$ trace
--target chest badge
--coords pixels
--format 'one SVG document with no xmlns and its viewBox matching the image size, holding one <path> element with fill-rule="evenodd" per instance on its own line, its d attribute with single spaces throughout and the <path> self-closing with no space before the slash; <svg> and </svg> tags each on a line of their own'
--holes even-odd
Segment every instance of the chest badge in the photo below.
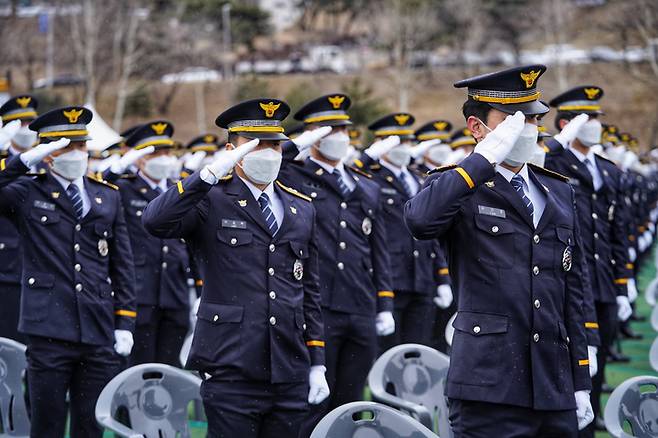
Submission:
<svg viewBox="0 0 658 438">
<path fill-rule="evenodd" d="M 369 217 L 365 217 L 362 223 L 362 229 L 363 233 L 367 236 L 371 234 L 372 230 L 372 222 L 370 218 Z"/>
<path fill-rule="evenodd" d="M 293 215 L 296 215 L 297 213 L 297 209 L 295 207 L 291 206 L 290 205 L 290 210 Z"/>
<path fill-rule="evenodd" d="M 562 258 L 562 264 L 563 270 L 568 273 L 571 269 L 572 265 L 572 252 L 571 247 L 566 247 L 563 253 Z"/>
<path fill-rule="evenodd" d="M 302 261 L 298 259 L 294 261 L 293 270 L 293 274 L 294 278 L 298 281 L 302 281 L 304 270 Z"/>
<path fill-rule="evenodd" d="M 99 254 L 103 257 L 107 256 L 108 254 L 108 243 L 106 239 L 103 238 L 98 241 L 98 248 Z"/>
<path fill-rule="evenodd" d="M 140 193 L 144 194 L 147 193 L 148 189 L 147 191 L 147 188 L 143 187 L 141 188 L 140 189 Z"/>
<path fill-rule="evenodd" d="M 485 183 L 486 187 L 491 188 L 495 187 L 495 182 L 493 181 L 488 181 L 486 182 Z"/>
<path fill-rule="evenodd" d="M 612 204 L 609 206 L 608 213 L 608 219 L 611 223 L 614 219 L 614 216 L 615 208 L 614 204 Z"/>
<path fill-rule="evenodd" d="M 391 183 L 394 181 L 393 177 L 389 175 L 390 176 L 386 176 L 385 180 L 386 178 L 386 182 L 387 180 L 390 184 Z"/>
<path fill-rule="evenodd" d="M 97 198 L 96 196 L 95 201 L 97 204 L 102 204 L 102 198 L 98 197 Z"/>
<path fill-rule="evenodd" d="M 60 192 L 52 192 L 51 195 L 53 199 L 58 199 L 60 195 Z"/>
<path fill-rule="evenodd" d="M 247 205 L 247 200 L 239 200 L 238 203 L 240 207 L 246 207 Z"/>
<path fill-rule="evenodd" d="M 574 164 L 571 165 L 572 169 L 577 171 L 578 170 L 578 166 Z"/>
<path fill-rule="evenodd" d="M 321 167 L 319 170 L 318 168 L 315 172 L 316 175 L 320 176 L 324 174 L 324 171 Z"/>
</svg>

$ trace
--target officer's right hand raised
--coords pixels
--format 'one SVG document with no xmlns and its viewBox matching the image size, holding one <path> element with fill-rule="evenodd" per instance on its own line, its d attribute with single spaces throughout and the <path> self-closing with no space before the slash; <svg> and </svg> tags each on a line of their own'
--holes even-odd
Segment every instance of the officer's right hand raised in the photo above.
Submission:
<svg viewBox="0 0 658 438">
<path fill-rule="evenodd" d="M 490 163 L 494 164 L 502 163 L 512 149 L 523 129 L 525 124 L 525 116 L 521 111 L 517 111 L 514 115 L 509 115 L 494 129 L 483 139 L 476 145 L 474 152 L 484 156 Z"/>
<path fill-rule="evenodd" d="M 128 167 L 134 163 L 140 158 L 146 155 L 153 153 L 155 150 L 154 146 L 148 146 L 138 150 L 132 149 L 120 158 L 117 162 L 113 163 L 110 169 L 113 173 L 118 175 L 124 173 Z"/>
<path fill-rule="evenodd" d="M 215 183 L 221 178 L 227 175 L 240 160 L 247 154 L 257 147 L 259 143 L 259 139 L 255 139 L 243 144 L 234 149 L 220 152 L 215 155 L 217 157 L 213 162 L 206 166 L 201 171 L 205 170 L 211 174 Z M 205 179 L 201 174 L 202 179 L 207 180 Z"/>
<path fill-rule="evenodd" d="M 301 152 L 309 148 L 317 142 L 331 133 L 332 127 L 328 126 L 324 126 L 312 130 L 303 132 L 303 133 L 291 141 L 298 147 L 296 148 Z"/>
<path fill-rule="evenodd" d="M 580 114 L 567 123 L 561 131 L 553 137 L 557 141 L 563 146 L 565 147 L 571 142 L 575 139 L 579 131 L 585 123 L 589 120 L 589 115 L 582 113 L 584 114 Z"/>
<path fill-rule="evenodd" d="M 61 138 L 61 139 L 51 142 L 38 145 L 20 155 L 21 160 L 28 168 L 41 162 L 44 158 L 52 153 L 69 145 L 70 141 L 68 138 Z"/>
<path fill-rule="evenodd" d="M 378 140 L 371 145 L 364 151 L 366 155 L 375 160 L 377 160 L 382 156 L 389 152 L 392 149 L 400 144 L 400 140 L 399 136 L 394 135 L 386 138 L 382 140 Z"/>
<path fill-rule="evenodd" d="M 2 123 L 0 120 L 0 151 L 8 149 L 11 143 L 10 142 L 18 132 L 21 127 L 21 120 L 15 120 L 10 122 L 6 125 L 2 127 Z"/>
</svg>

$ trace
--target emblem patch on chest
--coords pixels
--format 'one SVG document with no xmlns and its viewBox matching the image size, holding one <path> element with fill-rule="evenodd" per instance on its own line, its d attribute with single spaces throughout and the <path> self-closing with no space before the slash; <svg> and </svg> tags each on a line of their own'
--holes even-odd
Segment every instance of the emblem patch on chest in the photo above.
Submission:
<svg viewBox="0 0 658 438">
<path fill-rule="evenodd" d="M 100 239 L 98 242 L 98 248 L 99 254 L 103 257 L 107 256 L 108 254 L 108 243 L 106 239 Z"/>
<path fill-rule="evenodd" d="M 571 247 L 566 247 L 563 253 L 562 260 L 562 264 L 563 270 L 568 273 L 571 269 L 572 265 L 572 252 Z"/>
<path fill-rule="evenodd" d="M 303 264 L 298 258 L 294 263 L 293 268 L 293 275 L 296 280 L 300 281 L 302 280 L 304 271 Z"/>
<path fill-rule="evenodd" d="M 478 213 L 482 215 L 493 216 L 495 217 L 506 218 L 506 214 L 505 210 L 486 206 L 480 205 L 478 205 Z"/>
<path fill-rule="evenodd" d="M 362 229 L 363 233 L 367 236 L 371 234 L 372 230 L 372 222 L 370 218 L 369 217 L 365 217 L 362 223 Z"/>
</svg>

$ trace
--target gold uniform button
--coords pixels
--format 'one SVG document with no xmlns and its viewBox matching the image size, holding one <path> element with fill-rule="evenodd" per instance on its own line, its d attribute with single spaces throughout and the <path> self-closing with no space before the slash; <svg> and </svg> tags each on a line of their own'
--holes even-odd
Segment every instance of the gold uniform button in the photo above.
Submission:
<svg viewBox="0 0 658 438">
<path fill-rule="evenodd" d="M 541 305 L 540 301 L 541 300 L 537 299 L 534 301 L 534 305 L 536 309 L 539 309 Z"/>
<path fill-rule="evenodd" d="M 236 245 L 237 243 L 237 238 L 231 238 L 230 240 L 230 244 L 232 245 Z"/>
<path fill-rule="evenodd" d="M 345 221 L 340 221 L 339 224 L 341 228 L 346 228 L 347 225 Z"/>
<path fill-rule="evenodd" d="M 79 264 L 75 264 L 74 267 L 75 271 L 80 272 L 81 270 L 81 265 Z"/>
<path fill-rule="evenodd" d="M 535 343 L 539 342 L 539 340 L 540 338 L 538 333 L 535 333 L 533 336 L 533 340 Z"/>
<path fill-rule="evenodd" d="M 479 325 L 478 327 L 477 325 L 473 327 L 473 332 L 476 334 L 480 333 L 481 329 Z"/>
<path fill-rule="evenodd" d="M 268 270 L 268 274 L 271 276 L 273 276 L 275 272 L 274 268 L 269 268 Z"/>
<path fill-rule="evenodd" d="M 342 262 L 338 262 L 337 265 L 338 269 L 340 270 L 344 270 L 344 263 Z"/>
<path fill-rule="evenodd" d="M 532 271 L 535 276 L 538 275 L 540 271 L 538 266 L 534 266 Z"/>
<path fill-rule="evenodd" d="M 340 207 L 343 209 L 347 209 L 347 203 L 343 202 L 341 202 Z"/>
<path fill-rule="evenodd" d="M 275 246 L 274 244 L 270 244 L 269 247 L 269 251 L 271 252 L 275 252 L 276 247 Z"/>
<path fill-rule="evenodd" d="M 78 283 L 77 285 L 76 283 L 75 289 L 77 292 L 81 292 L 83 288 L 82 284 Z"/>
<path fill-rule="evenodd" d="M 269 321 L 272 326 L 276 325 L 276 319 L 273 315 L 272 317 L 270 317 Z"/>
<path fill-rule="evenodd" d="M 80 246 L 77 242 L 76 244 L 74 244 L 73 248 L 75 252 L 79 252 L 80 250 Z"/>
<path fill-rule="evenodd" d="M 29 278 L 28 280 L 28 284 L 31 285 L 33 285 L 34 284 L 36 280 L 33 278 Z"/>
<path fill-rule="evenodd" d="M 276 298 L 276 293 L 274 291 L 270 291 L 269 293 L 269 297 L 273 300 L 277 299 Z"/>
<path fill-rule="evenodd" d="M 491 229 L 491 230 L 493 233 L 497 233 L 499 231 L 499 227 L 497 226 L 493 226 Z"/>
<path fill-rule="evenodd" d="M 540 237 L 538 235 L 534 235 L 533 237 L 533 241 L 535 244 L 539 244 L 540 240 Z"/>
</svg>

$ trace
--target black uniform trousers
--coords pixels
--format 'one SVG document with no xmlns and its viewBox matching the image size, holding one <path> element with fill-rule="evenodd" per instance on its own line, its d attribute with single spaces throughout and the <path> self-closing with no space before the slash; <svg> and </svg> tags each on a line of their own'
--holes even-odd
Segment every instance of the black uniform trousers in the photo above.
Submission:
<svg viewBox="0 0 658 438">
<path fill-rule="evenodd" d="M 201 394 L 208 423 L 208 438 L 293 438 L 297 436 L 300 426 L 308 411 L 308 382 L 274 384 L 269 382 L 221 381 L 211 379 L 203 382 L 201 386 Z"/>
<path fill-rule="evenodd" d="M 21 285 L 18 283 L 10 283 L 0 282 L 0 301 L 3 305 L 0 305 L 0 337 L 8 338 L 21 343 L 26 343 L 26 337 L 22 334 L 18 332 L 18 326 L 20 307 Z"/>
<path fill-rule="evenodd" d="M 87 438 L 102 437 L 104 431 L 98 425 L 95 418 L 95 409 L 96 401 L 105 385 L 116 375 L 120 365 L 120 361 L 112 346 L 98 346 L 65 341 L 35 336 L 28 336 L 27 352 L 29 392 L 31 407 L 31 438 L 64 438 L 67 415 L 66 395 L 68 391 L 70 398 L 70 438 Z"/>
<path fill-rule="evenodd" d="M 393 347 L 401 344 L 414 343 L 425 345 L 429 343 L 432 320 L 432 314 L 434 305 L 430 296 L 424 293 L 420 293 L 405 291 L 395 291 L 394 310 L 394 316 L 396 328 L 395 332 L 389 336 L 379 337 L 380 354 Z"/>
<path fill-rule="evenodd" d="M 601 389 L 604 381 L 606 360 L 615 338 L 618 323 L 616 303 L 609 303 L 595 302 L 595 306 L 599 327 L 600 345 L 597 350 L 597 358 L 598 370 L 596 375 L 592 379 L 592 389 L 590 397 L 594 414 L 597 418 L 601 412 Z M 578 434 L 582 438 L 593 438 L 595 435 L 595 423 L 592 422 Z"/>
<path fill-rule="evenodd" d="M 375 322 L 375 315 L 361 315 L 332 311 L 324 307 L 323 314 L 326 341 L 325 358 L 327 371 L 326 376 L 331 394 L 322 404 L 310 406 L 310 411 L 301 428 L 299 438 L 308 438 L 317 424 L 328 412 L 337 407 L 350 402 L 362 400 L 367 376 L 376 357 L 378 349 Z"/>
<path fill-rule="evenodd" d="M 134 347 L 130 359 L 131 365 L 147 363 L 162 363 L 181 368 L 180 357 L 180 352 L 189 328 L 189 309 L 175 310 L 165 309 L 154 306 L 138 306 L 136 326 L 134 336 Z"/>
<path fill-rule="evenodd" d="M 523 407 L 485 402 L 449 399 L 449 418 L 455 438 L 577 438 L 577 419 L 575 410 L 547 411 L 541 411 Z"/>
</svg>

